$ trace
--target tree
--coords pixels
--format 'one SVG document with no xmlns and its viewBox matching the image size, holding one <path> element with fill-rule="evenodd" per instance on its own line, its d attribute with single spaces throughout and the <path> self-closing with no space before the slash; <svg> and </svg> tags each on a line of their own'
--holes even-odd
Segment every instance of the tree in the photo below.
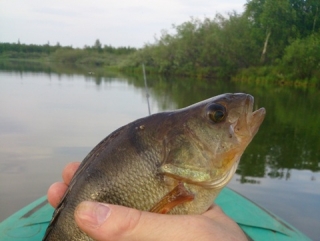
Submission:
<svg viewBox="0 0 320 241">
<path fill-rule="evenodd" d="M 292 6 L 289 0 L 253 0 L 247 2 L 246 6 L 245 13 L 244 13 L 252 23 L 253 28 L 254 28 L 257 35 L 261 42 L 261 55 L 260 60 L 263 64 L 267 58 L 267 53 L 269 53 L 269 58 L 271 61 L 282 56 L 285 48 L 297 35 L 296 26 L 296 11 Z"/>
<path fill-rule="evenodd" d="M 93 48 L 99 52 L 102 52 L 102 45 L 99 40 L 100 39 L 97 39 L 94 44 Z"/>
<path fill-rule="evenodd" d="M 282 65 L 285 72 L 290 72 L 290 74 L 296 78 L 303 79 L 307 78 L 311 78 L 315 71 L 320 71 L 320 34 L 313 34 L 303 39 L 298 39 L 294 41 L 291 45 L 286 48 L 285 53 L 281 61 L 281 65 Z"/>
<path fill-rule="evenodd" d="M 297 20 L 296 24 L 300 34 L 300 37 L 305 37 L 313 33 L 316 33 L 320 28 L 319 20 L 320 16 L 320 1 L 318 0 L 290 0 L 290 2 L 297 15 Z"/>
</svg>

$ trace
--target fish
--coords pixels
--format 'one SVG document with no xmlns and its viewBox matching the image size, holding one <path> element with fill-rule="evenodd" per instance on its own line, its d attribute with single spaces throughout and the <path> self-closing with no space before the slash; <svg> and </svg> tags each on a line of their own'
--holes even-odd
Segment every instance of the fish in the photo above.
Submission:
<svg viewBox="0 0 320 241">
<path fill-rule="evenodd" d="M 209 208 L 223 187 L 230 181 L 236 170 L 243 152 L 256 134 L 265 117 L 266 111 L 264 107 L 253 111 L 254 100 L 253 96 L 243 93 L 225 93 L 181 109 L 154 114 L 137 120 L 117 129 L 99 143 L 84 159 L 73 177 L 65 194 L 55 210 L 51 221 L 46 231 L 43 241 L 93 240 L 78 228 L 74 219 L 75 208 L 82 201 L 94 201 L 120 205 L 157 213 L 177 215 L 182 214 L 201 214 Z"/>
</svg>

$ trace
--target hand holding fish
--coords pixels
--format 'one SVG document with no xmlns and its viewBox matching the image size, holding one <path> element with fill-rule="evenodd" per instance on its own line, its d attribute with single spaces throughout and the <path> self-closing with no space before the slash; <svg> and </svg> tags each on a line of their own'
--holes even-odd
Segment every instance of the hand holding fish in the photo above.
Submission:
<svg viewBox="0 0 320 241">
<path fill-rule="evenodd" d="M 237 240 L 241 241 L 247 239 L 243 232 L 235 222 L 223 213 L 223 211 L 216 205 L 211 206 L 210 209 L 201 215 L 165 215 L 141 211 L 134 209 L 121 206 L 98 203 L 99 202 L 82 202 L 77 207 L 75 213 L 75 219 L 78 226 L 91 237 L 97 241 L 118 240 L 164 240 Z M 81 163 L 71 163 L 65 167 L 62 175 L 64 182 L 59 182 L 52 184 L 48 191 L 48 200 L 53 207 L 56 207 L 67 188 L 75 172 Z"/>
</svg>

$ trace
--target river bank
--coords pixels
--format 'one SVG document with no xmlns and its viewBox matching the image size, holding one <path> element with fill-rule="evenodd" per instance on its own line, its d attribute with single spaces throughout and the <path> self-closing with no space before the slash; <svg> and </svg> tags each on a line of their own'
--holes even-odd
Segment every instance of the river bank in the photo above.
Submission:
<svg viewBox="0 0 320 241">
<path fill-rule="evenodd" d="M 47 54 L 31 56 L 22 56 L 16 55 L 16 57 L 0 56 L 0 65 L 2 69 L 15 70 L 19 69 L 21 71 L 27 69 L 34 72 L 46 70 L 46 72 L 71 74 L 76 72 L 80 74 L 90 75 L 94 75 L 98 78 L 103 76 L 107 76 L 111 73 L 118 75 L 130 74 L 128 75 L 142 76 L 142 64 L 135 67 L 123 65 L 122 63 L 127 56 L 123 56 L 119 58 L 113 58 L 112 64 L 107 64 L 104 59 L 110 58 L 110 56 L 106 57 L 102 55 L 98 58 L 93 55 L 84 59 L 76 61 L 55 61 L 53 57 Z M 306 89 L 311 88 L 320 89 L 320 72 L 315 72 L 311 78 L 299 79 L 291 79 L 287 77 L 279 72 L 279 67 L 272 67 L 274 66 L 262 67 L 253 67 L 246 69 L 242 69 L 232 76 L 223 79 L 241 83 L 252 84 L 262 86 L 273 86 L 292 87 L 300 89 Z M 157 68 L 146 66 L 146 72 L 148 76 L 163 76 L 163 78 L 189 78 L 194 79 L 194 82 L 210 82 L 219 77 L 206 74 L 209 71 L 200 68 L 196 71 L 194 73 L 178 71 L 173 73 L 162 73 Z"/>
</svg>

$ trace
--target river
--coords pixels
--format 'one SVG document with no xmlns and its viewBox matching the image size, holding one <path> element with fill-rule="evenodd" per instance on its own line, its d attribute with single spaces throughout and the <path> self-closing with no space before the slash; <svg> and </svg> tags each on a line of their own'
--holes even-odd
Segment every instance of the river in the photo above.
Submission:
<svg viewBox="0 0 320 241">
<path fill-rule="evenodd" d="M 223 81 L 194 81 L 190 79 L 174 78 L 148 77 L 148 95 L 141 75 L 137 77 L 108 73 L 89 73 L 87 69 L 58 71 L 50 68 L 10 67 L 0 65 L 0 222 L 27 204 L 44 195 L 50 184 L 61 179 L 61 171 L 68 162 L 82 160 L 95 145 L 112 131 L 138 118 L 148 116 L 148 103 L 151 113 L 184 107 L 204 99 L 226 92 L 243 92 L 253 94 L 256 107 L 266 107 L 267 116 L 257 135 L 244 154 L 236 174 L 228 186 L 289 222 L 314 240 L 320 240 L 320 110 L 320 91 L 316 89 L 304 89 L 284 86 L 252 85 Z"/>
</svg>

